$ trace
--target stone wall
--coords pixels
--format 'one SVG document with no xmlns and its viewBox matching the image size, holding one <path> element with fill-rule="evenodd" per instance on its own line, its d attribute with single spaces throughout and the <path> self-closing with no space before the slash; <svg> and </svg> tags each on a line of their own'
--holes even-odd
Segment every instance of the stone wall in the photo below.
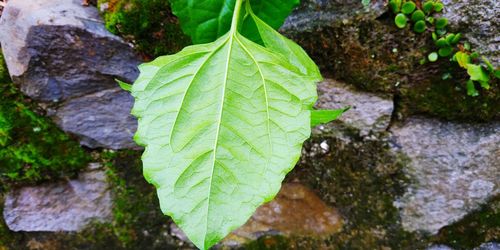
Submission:
<svg viewBox="0 0 500 250">
<path fill-rule="evenodd" d="M 279 30 L 302 45 L 319 65 L 327 79 L 319 84 L 318 108 L 352 108 L 337 121 L 314 128 L 312 137 L 304 146 L 302 158 L 276 199 L 260 208 L 247 224 L 230 235 L 215 249 L 497 249 L 500 236 L 498 201 L 500 192 L 500 100 L 498 82 L 493 82 L 490 90 L 481 92 L 479 97 L 468 97 L 463 85 L 466 77 L 463 71 L 447 62 L 420 65 L 419 61 L 432 45 L 430 37 L 395 28 L 384 1 L 372 1 L 368 9 L 357 0 L 304 0 Z M 144 30 L 158 29 L 157 23 L 169 24 L 158 43 L 171 39 L 185 39 L 168 9 L 168 1 L 157 1 L 151 5 L 141 5 L 141 0 L 101 1 L 100 5 L 107 22 L 102 20 L 95 6 L 86 6 L 77 0 L 10 0 L 0 19 L 0 41 L 12 81 L 28 97 L 23 102 L 30 102 L 82 145 L 93 162 L 75 177 L 35 185 L 26 183 L 11 188 L 1 196 L 4 222 L 0 223 L 0 249 L 195 249 L 171 220 L 160 213 L 154 188 L 144 181 L 140 169 L 140 149 L 131 141 L 137 123 L 129 114 L 133 100 L 128 93 L 119 88 L 115 79 L 131 82 L 138 76 L 137 66 L 146 54 L 140 44 L 155 44 L 155 40 L 138 30 L 133 39 L 123 30 L 112 29 L 120 26 L 111 16 L 131 5 L 144 9 L 127 13 L 133 16 L 158 10 L 146 8 L 166 5 L 164 16 L 170 20 L 156 20 Z M 462 32 L 474 47 L 498 64 L 498 35 L 500 6 L 495 0 L 444 1 L 453 29 Z M 106 26 L 121 35 L 133 45 L 106 30 Z M 453 74 L 452 80 L 441 80 L 446 71 Z M 177 51 L 179 43 L 174 44 L 165 50 Z"/>
</svg>

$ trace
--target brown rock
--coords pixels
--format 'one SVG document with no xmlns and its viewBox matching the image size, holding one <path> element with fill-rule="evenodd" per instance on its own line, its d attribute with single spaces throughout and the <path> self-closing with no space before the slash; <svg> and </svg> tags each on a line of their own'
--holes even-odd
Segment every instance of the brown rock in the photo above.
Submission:
<svg viewBox="0 0 500 250">
<path fill-rule="evenodd" d="M 274 200 L 260 207 L 251 218 L 248 222 L 225 239 L 224 243 L 230 245 L 256 239 L 263 235 L 270 234 L 280 234 L 286 236 L 313 237 L 316 238 L 326 237 L 336 233 L 342 229 L 343 221 L 336 209 L 328 206 L 311 190 L 301 184 L 293 183 L 283 184 L 283 186 L 281 190 Z"/>
</svg>

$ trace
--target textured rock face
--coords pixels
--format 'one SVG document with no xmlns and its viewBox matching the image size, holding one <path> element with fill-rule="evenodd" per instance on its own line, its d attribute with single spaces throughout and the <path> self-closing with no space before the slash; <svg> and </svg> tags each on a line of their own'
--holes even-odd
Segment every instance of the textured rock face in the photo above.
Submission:
<svg viewBox="0 0 500 250">
<path fill-rule="evenodd" d="M 475 249 L 476 250 L 500 250 L 500 243 L 494 242 L 491 242 L 483 244 L 482 245 Z"/>
<path fill-rule="evenodd" d="M 83 145 L 93 148 L 102 147 L 118 149 L 135 147 L 132 138 L 137 123 L 129 114 L 132 101 L 128 93 L 117 89 L 116 78 L 132 83 L 138 75 L 137 65 L 139 61 L 132 48 L 118 37 L 108 32 L 94 7 L 83 7 L 81 0 L 59 0 L 55 1 L 43 0 L 30 1 L 10 0 L 0 20 L 0 41 L 11 76 L 25 94 L 37 101 L 47 103 L 62 129 L 80 137 Z"/>
<path fill-rule="evenodd" d="M 303 185 L 296 183 L 284 184 L 280 192 L 274 200 L 258 208 L 258 209 L 247 223 L 234 232 L 224 242 L 229 245 L 238 239 L 256 240 L 260 236 L 271 231 L 288 236 L 307 236 L 316 238 L 321 237 L 325 237 L 336 233 L 341 230 L 343 223 L 342 219 L 336 209 L 328 206 L 313 192 Z"/>
<path fill-rule="evenodd" d="M 136 66 L 139 62 L 129 46 L 116 37 L 106 31 L 95 8 L 81 7 L 81 1 L 76 0 L 68 1 L 47 1 L 41 0 L 33 1 L 11 0 L 2 16 L 0 27 L 3 31 L 0 36 L 0 40 L 10 73 L 15 82 L 20 84 L 24 93 L 34 99 L 44 101 L 58 101 L 94 92 L 115 86 L 114 77 L 129 81 L 134 81 L 138 74 Z"/>
<path fill-rule="evenodd" d="M 495 195 L 500 193 L 500 139 L 500 123 L 494 123 L 482 125 L 477 124 L 472 125 L 443 122 L 421 118 L 412 118 L 408 122 L 390 129 L 394 136 L 394 146 L 410 160 L 404 169 L 414 182 L 409 188 L 406 193 L 395 205 L 401 209 L 402 221 L 404 228 L 410 231 L 423 230 L 434 234 L 441 228 L 458 220 Z"/>
<path fill-rule="evenodd" d="M 500 65 L 500 2 L 496 0 L 469 0 L 465 1 L 447 0 L 441 0 L 447 7 L 447 11 L 444 15 L 449 19 L 454 29 L 462 31 L 466 38 L 470 41 L 474 48 L 482 54 L 488 57 L 496 65 Z"/>
<path fill-rule="evenodd" d="M 110 219 L 111 213 L 111 194 L 107 184 L 105 171 L 101 170 L 99 164 L 91 164 L 88 171 L 80 174 L 79 179 L 53 184 L 46 184 L 41 186 L 27 187 L 22 188 L 12 191 L 7 195 L 4 206 L 4 220 L 11 231 L 78 231 L 82 229 L 89 223 L 93 221 L 106 221 Z"/>
<path fill-rule="evenodd" d="M 287 20 L 280 31 L 300 44 L 311 56 L 320 67 L 325 76 L 337 79 L 371 92 L 383 92 L 396 93 L 401 105 L 398 110 L 404 117 L 424 113 L 450 120 L 487 121 L 500 119 L 500 112 L 497 108 L 500 104 L 500 90 L 497 80 L 492 80 L 492 88 L 481 93 L 479 97 L 467 97 L 465 85 L 468 75 L 464 70 L 444 59 L 435 63 L 419 64 L 420 60 L 436 49 L 430 34 L 416 34 L 411 28 L 399 29 L 394 25 L 393 14 L 388 12 L 388 8 L 384 7 L 387 1 L 373 1 L 369 10 L 364 10 L 359 1 L 329 1 L 312 0 L 303 2 Z M 494 0 L 482 1 L 449 1 L 446 6 L 456 32 L 464 32 L 469 40 L 474 41 L 475 47 L 495 62 L 499 60 L 498 44 L 499 38 L 497 15 L 499 2 Z M 443 80 L 444 73 L 451 73 L 452 79 Z M 485 8 L 489 9 L 484 17 L 478 14 Z M 457 18 L 462 12 L 466 18 Z"/>
<path fill-rule="evenodd" d="M 355 130 L 360 136 L 365 136 L 371 133 L 380 133 L 385 131 L 389 125 L 391 120 L 392 114 L 394 110 L 394 104 L 391 95 L 379 95 L 357 91 L 353 87 L 337 81 L 331 80 L 326 80 L 318 85 L 319 100 L 315 106 L 320 109 L 340 109 L 350 107 L 352 108 L 336 121 L 327 126 L 333 131 L 338 131 Z"/>
<path fill-rule="evenodd" d="M 127 93 L 118 89 L 110 89 L 67 101 L 58 111 L 56 115 L 56 123 L 64 130 L 79 136 L 83 145 L 94 148 L 97 147 L 105 147 L 115 149 L 119 149 L 124 147 L 131 148 L 137 147 L 132 138 L 136 130 L 136 120 L 128 115 L 133 105 L 133 98 Z"/>
<path fill-rule="evenodd" d="M 312 240 L 317 239 L 326 238 L 340 231 L 343 225 L 343 219 L 335 208 L 331 207 L 326 204 L 311 190 L 302 184 L 296 183 L 285 183 L 282 187 L 277 196 L 270 202 L 259 207 L 246 224 L 236 230 L 224 239 L 221 245 L 218 249 L 227 249 L 223 247 L 230 247 L 230 249 L 239 249 L 249 243 L 267 235 L 279 235 L 287 237 L 310 237 Z M 175 224 L 171 224 L 171 233 L 176 237 L 184 241 L 189 242 L 189 240 L 181 230 Z"/>
</svg>

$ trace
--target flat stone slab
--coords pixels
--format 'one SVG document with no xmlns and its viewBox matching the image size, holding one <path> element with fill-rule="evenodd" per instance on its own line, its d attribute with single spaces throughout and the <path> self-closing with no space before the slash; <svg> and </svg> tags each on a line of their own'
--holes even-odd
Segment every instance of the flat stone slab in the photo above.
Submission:
<svg viewBox="0 0 500 250">
<path fill-rule="evenodd" d="M 132 139 L 137 127 L 137 120 L 129 114 L 133 105 L 133 98 L 129 93 L 118 88 L 103 91 L 67 101 L 57 110 L 55 118 L 56 124 L 65 131 L 73 134 L 79 137 L 81 144 L 91 148 L 96 148 L 101 147 L 115 149 L 131 148 L 136 149 L 138 147 Z"/>
<path fill-rule="evenodd" d="M 112 203 L 111 192 L 108 185 L 105 172 L 101 170 L 99 164 L 91 164 L 88 171 L 80 174 L 78 179 L 65 182 L 15 189 L 7 194 L 5 201 L 3 215 L 8 228 L 13 231 L 37 232 L 76 231 L 82 230 L 85 226 L 94 221 L 110 221 L 112 214 Z"/>
<path fill-rule="evenodd" d="M 57 102 L 117 86 L 115 78 L 131 82 L 138 76 L 137 64 L 141 63 L 131 47 L 120 38 L 108 32 L 96 8 L 82 6 L 82 0 L 9 0 L 0 20 L 0 41 L 7 66 L 14 82 L 20 85 L 22 91 L 30 97 L 38 101 L 49 102 Z"/>
<path fill-rule="evenodd" d="M 408 162 L 405 167 L 405 171 L 411 177 L 412 182 L 403 197 L 394 203 L 400 208 L 403 227 L 409 231 L 425 231 L 433 234 L 438 232 L 441 228 L 461 219 L 470 212 L 476 209 L 490 198 L 500 193 L 500 122 L 485 124 L 463 124 L 416 117 L 409 120 L 392 128 L 394 148 L 408 158 Z"/>
<path fill-rule="evenodd" d="M 331 79 L 328 79 L 318 84 L 318 89 L 319 99 L 316 105 L 317 109 L 341 109 L 347 107 L 351 107 L 351 109 L 342 115 L 338 120 L 331 123 L 327 126 L 333 131 L 354 130 L 358 131 L 359 135 L 365 136 L 371 133 L 377 133 L 384 132 L 388 127 L 391 121 L 392 114 L 394 110 L 394 103 L 391 95 L 379 95 L 371 93 L 358 91 L 354 87 Z"/>
</svg>

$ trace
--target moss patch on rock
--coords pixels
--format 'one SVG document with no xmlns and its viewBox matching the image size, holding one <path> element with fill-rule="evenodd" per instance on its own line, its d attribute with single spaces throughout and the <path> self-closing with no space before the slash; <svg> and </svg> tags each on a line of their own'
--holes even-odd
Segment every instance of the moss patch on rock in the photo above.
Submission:
<svg viewBox="0 0 500 250">
<path fill-rule="evenodd" d="M 394 24 L 393 16 L 388 14 L 381 15 L 376 18 L 361 13 L 349 15 L 345 17 L 332 18 L 332 22 L 325 22 L 314 19 L 314 15 L 309 15 L 311 19 L 306 28 L 299 25 L 289 25 L 284 27 L 283 32 L 301 45 L 319 65 L 324 75 L 336 79 L 342 80 L 363 90 L 371 92 L 384 92 L 398 95 L 398 106 L 401 116 L 409 116 L 417 114 L 425 114 L 445 119 L 472 122 L 483 121 L 500 120 L 500 109 L 496 108 L 500 105 L 500 90 L 498 79 L 490 81 L 491 89 L 487 90 L 480 90 L 480 95 L 476 97 L 467 96 L 466 83 L 469 78 L 466 71 L 447 59 L 441 59 L 435 63 L 427 63 L 422 65 L 420 61 L 433 51 L 435 46 L 430 34 L 416 34 L 409 26 L 405 29 L 398 29 Z M 443 75 L 448 73 L 452 78 L 443 80 Z"/>
<path fill-rule="evenodd" d="M 403 171 L 405 159 L 401 157 L 395 157 L 390 151 L 384 140 L 365 141 L 360 138 L 352 137 L 346 141 L 341 139 L 330 138 L 327 133 L 320 135 L 315 135 L 310 142 L 306 143 L 302 161 L 296 169 L 288 178 L 297 179 L 315 189 L 323 200 L 336 207 L 345 218 L 346 222 L 342 232 L 332 236 L 328 242 L 329 249 L 419 249 L 425 247 L 425 239 L 417 234 L 405 232 L 401 226 L 398 209 L 393 206 L 393 202 L 404 193 L 408 180 Z M 326 142 L 334 150 L 326 152 L 318 145 Z"/>
<path fill-rule="evenodd" d="M 190 43 L 190 39 L 181 30 L 176 17 L 171 12 L 168 0 L 99 0 L 98 3 L 99 8 L 104 11 L 103 14 L 106 24 L 106 28 L 113 33 L 121 36 L 135 45 L 138 51 L 142 53 L 148 59 L 177 52 Z"/>
<path fill-rule="evenodd" d="M 0 67 L 1 78 L 0 87 L 0 121 L 0 167 L 0 190 L 5 189 L 12 185 L 34 184 L 38 182 L 60 178 L 68 176 L 73 176 L 88 163 L 89 157 L 77 142 L 58 129 L 52 121 L 36 112 L 36 107 L 19 92 L 12 83 L 6 82 L 5 67 Z"/>
<path fill-rule="evenodd" d="M 458 222 L 454 224 L 441 229 L 438 235 L 434 237 L 433 241 L 451 246 L 455 249 L 472 249 L 479 246 L 483 243 L 492 241 L 496 242 L 500 241 L 500 196 L 496 196 L 491 201 L 476 212 L 470 214 Z"/>
<path fill-rule="evenodd" d="M 42 232 L 38 233 L 16 232 L 10 232 L 4 224 L 0 224 L 0 249 L 44 249 L 61 250 L 72 249 L 92 249 L 101 250 L 114 249 L 118 250 L 143 249 L 196 249 L 171 235 L 171 220 L 160 212 L 158 200 L 154 187 L 145 181 L 142 174 L 140 158 L 140 152 L 132 151 L 125 151 L 115 152 L 106 150 L 102 153 L 94 152 L 94 156 L 101 159 L 107 171 L 109 181 L 114 194 L 113 220 L 108 223 L 95 223 L 88 226 L 83 231 L 70 233 L 66 232 L 54 233 Z"/>
</svg>

